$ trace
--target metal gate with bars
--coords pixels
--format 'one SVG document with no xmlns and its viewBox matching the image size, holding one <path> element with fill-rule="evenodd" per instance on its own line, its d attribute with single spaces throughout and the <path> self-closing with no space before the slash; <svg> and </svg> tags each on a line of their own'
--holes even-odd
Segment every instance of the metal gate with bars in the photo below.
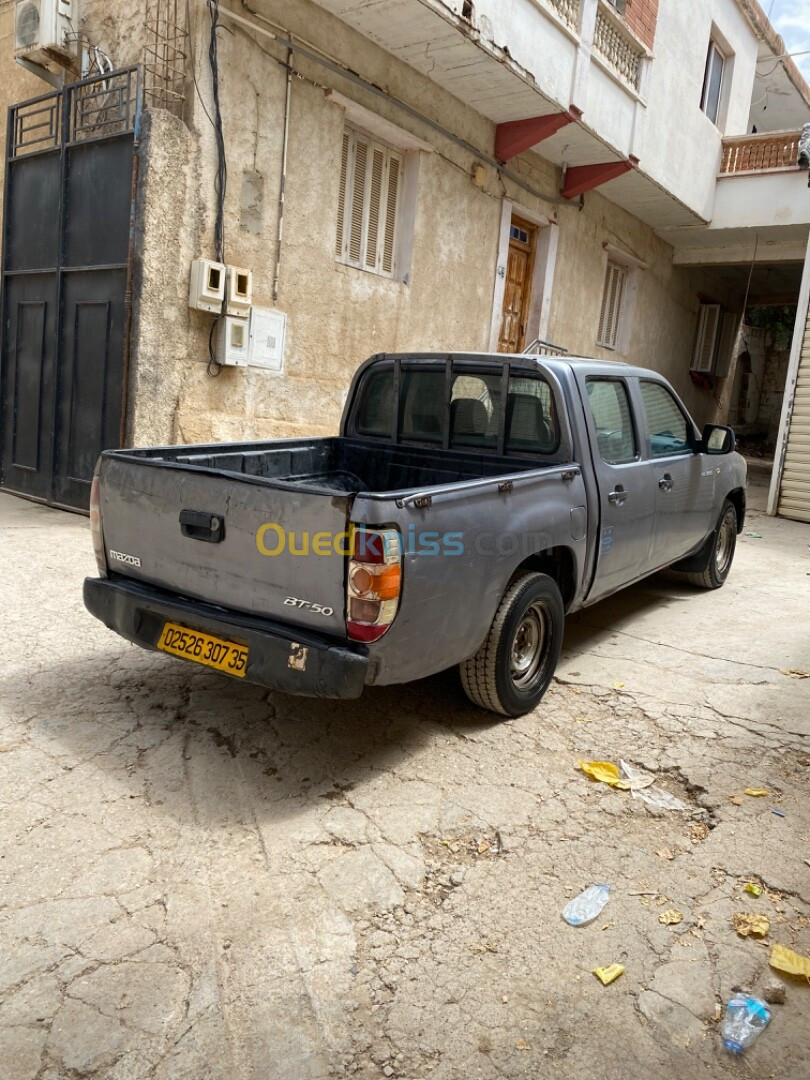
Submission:
<svg viewBox="0 0 810 1080">
<path fill-rule="evenodd" d="M 137 132 L 141 106 L 141 72 L 135 67 L 74 83 L 56 92 L 10 107 L 4 201 L 0 358 L 0 488 L 50 504 L 75 509 L 87 509 L 93 469 L 100 451 L 122 444 L 130 317 L 132 232 L 135 212 Z"/>
</svg>

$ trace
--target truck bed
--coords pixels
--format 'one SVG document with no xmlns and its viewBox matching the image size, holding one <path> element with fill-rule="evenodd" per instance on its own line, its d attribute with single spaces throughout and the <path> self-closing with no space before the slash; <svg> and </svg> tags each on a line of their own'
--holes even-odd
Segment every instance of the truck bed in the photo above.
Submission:
<svg viewBox="0 0 810 1080">
<path fill-rule="evenodd" d="M 119 451 L 113 456 L 176 466 L 193 466 L 330 494 L 391 493 L 535 470 L 551 462 L 476 453 L 467 449 L 462 451 L 440 450 L 434 447 L 382 445 L 341 437 L 279 441 L 263 443 L 220 444 Z"/>
</svg>

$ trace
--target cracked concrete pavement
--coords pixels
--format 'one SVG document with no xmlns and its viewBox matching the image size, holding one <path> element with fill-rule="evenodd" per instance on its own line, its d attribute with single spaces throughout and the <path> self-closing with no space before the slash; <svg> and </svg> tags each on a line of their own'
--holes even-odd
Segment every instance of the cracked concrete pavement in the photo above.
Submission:
<svg viewBox="0 0 810 1080">
<path fill-rule="evenodd" d="M 502 724 L 466 703 L 453 672 L 404 687 L 371 689 L 355 704 L 287 698 L 128 645 L 84 613 L 80 581 L 95 570 L 86 520 L 0 495 L 4 658 L 0 679 L 0 1071 L 1 1080 L 203 1080 L 304 1080 L 337 1076 L 423 1078 L 619 1078 L 753 1075 L 791 1080 L 806 1075 L 809 986 L 787 979 L 786 1004 L 773 1006 L 773 1021 L 740 1064 L 723 1052 L 715 1010 L 737 985 L 760 991 L 772 978 L 765 943 L 737 936 L 730 921 L 735 912 L 767 913 L 773 941 L 810 955 L 809 682 L 781 672 L 810 669 L 810 527 L 765 517 L 759 487 L 751 513 L 731 577 L 719 593 L 700 593 L 671 577 L 660 575 L 571 619 L 556 682 L 536 713 Z M 575 766 L 579 759 L 622 759 L 650 771 L 690 809 L 653 813 L 639 800 L 590 780 Z M 611 883 L 611 900 L 595 924 L 573 930 L 559 916 L 566 901 L 592 882 Z M 590 969 L 618 962 L 627 969 L 618 982 L 603 988 Z M 682 922 L 664 926 L 658 916 L 669 907 L 682 912 Z M 765 886 L 759 899 L 743 891 L 748 879 Z M 745 787 L 768 789 L 764 798 L 744 796 Z"/>
</svg>

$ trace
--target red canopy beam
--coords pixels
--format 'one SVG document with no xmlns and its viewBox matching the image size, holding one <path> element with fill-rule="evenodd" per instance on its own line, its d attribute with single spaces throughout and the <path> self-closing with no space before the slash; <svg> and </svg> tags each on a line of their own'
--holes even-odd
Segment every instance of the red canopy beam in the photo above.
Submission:
<svg viewBox="0 0 810 1080">
<path fill-rule="evenodd" d="M 573 199 L 611 180 L 626 174 L 638 164 L 638 158 L 631 157 L 625 160 L 573 167 L 569 167 L 566 171 L 561 193 L 565 198 Z"/>
<path fill-rule="evenodd" d="M 495 136 L 495 159 L 503 163 L 552 136 L 559 130 L 576 119 L 574 107 L 568 112 L 558 113 L 497 124 Z"/>
</svg>

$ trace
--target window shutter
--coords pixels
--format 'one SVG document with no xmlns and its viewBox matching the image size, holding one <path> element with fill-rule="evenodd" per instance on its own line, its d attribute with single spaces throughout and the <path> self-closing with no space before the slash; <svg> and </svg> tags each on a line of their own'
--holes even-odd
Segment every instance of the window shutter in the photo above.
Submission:
<svg viewBox="0 0 810 1080">
<path fill-rule="evenodd" d="M 397 221 L 402 175 L 402 157 L 384 145 L 372 142 L 348 127 L 343 135 L 339 198 L 335 244 L 335 258 L 355 267 L 387 276 L 393 275 L 396 255 Z"/>
<path fill-rule="evenodd" d="M 382 206 L 383 171 L 385 162 L 384 151 L 378 147 L 372 147 L 372 153 L 368 207 L 368 225 L 365 258 L 364 264 L 366 269 L 377 270 L 378 244 Z"/>
<path fill-rule="evenodd" d="M 360 138 L 355 138 L 353 189 L 351 203 L 351 214 L 348 249 L 348 259 L 350 263 L 360 266 L 362 254 L 362 240 L 367 164 L 368 144 Z"/>
<path fill-rule="evenodd" d="M 343 256 L 346 198 L 349 158 L 350 136 L 345 130 L 343 135 L 338 204 L 336 239 L 335 244 L 335 255 L 339 258 Z"/>
<path fill-rule="evenodd" d="M 389 161 L 389 168 L 385 230 L 383 248 L 382 270 L 389 275 L 393 272 L 394 258 L 394 245 L 397 220 L 398 200 L 400 173 L 400 160 L 392 154 Z"/>
<path fill-rule="evenodd" d="M 607 269 L 600 313 L 599 328 L 597 338 L 597 344 L 612 350 L 616 350 L 622 305 L 627 275 L 627 269 L 619 264 L 609 261 Z"/>
<path fill-rule="evenodd" d="M 715 354 L 721 319 L 721 306 L 717 304 L 702 304 L 700 308 L 695 345 L 692 359 L 691 370 L 701 373 L 709 373 L 713 371 Z"/>
</svg>

